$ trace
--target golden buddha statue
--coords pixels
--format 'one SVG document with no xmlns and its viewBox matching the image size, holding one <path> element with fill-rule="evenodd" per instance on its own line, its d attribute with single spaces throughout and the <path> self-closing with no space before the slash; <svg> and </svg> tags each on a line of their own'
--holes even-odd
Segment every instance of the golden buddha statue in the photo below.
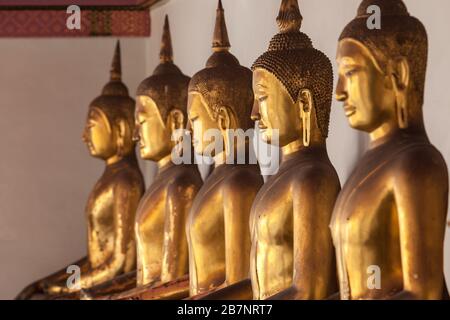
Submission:
<svg viewBox="0 0 450 320">
<path fill-rule="evenodd" d="M 335 259 L 329 225 L 334 204 L 340 189 L 339 178 L 328 157 L 326 145 L 332 96 L 333 74 L 330 60 L 320 51 L 314 48 L 308 36 L 300 31 L 302 20 L 297 0 L 283 0 L 277 20 L 280 32 L 271 41 L 268 51 L 258 58 L 253 66 L 253 87 L 257 102 L 252 113 L 252 119 L 257 120 L 264 141 L 279 146 L 282 152 L 281 164 L 277 173 L 269 178 L 258 194 L 252 207 L 251 220 L 252 245 L 251 258 L 251 280 L 246 280 L 205 297 L 207 299 L 270 299 L 324 299 L 337 291 Z"/>
<path fill-rule="evenodd" d="M 206 68 L 194 75 L 189 84 L 188 115 L 193 132 L 194 150 L 201 155 L 210 155 L 214 157 L 215 167 L 194 200 L 186 225 L 189 248 L 189 277 L 180 277 L 179 279 L 137 292 L 132 296 L 120 296 L 124 299 L 180 299 L 205 293 L 218 287 L 232 284 L 248 277 L 251 241 L 248 227 L 250 210 L 255 196 L 263 183 L 257 164 L 249 164 L 248 157 L 249 144 L 242 141 L 238 144 L 231 133 L 239 129 L 244 131 L 254 127 L 250 117 L 254 99 L 251 83 L 251 71 L 240 65 L 238 61 L 229 51 L 230 45 L 227 34 L 222 4 L 219 0 L 213 44 L 213 53 L 206 64 Z M 246 160 L 242 163 L 236 163 L 236 155 L 245 153 Z M 208 132 L 218 132 L 221 137 L 217 140 L 209 137 Z M 213 145 L 215 150 L 208 151 Z"/>
<path fill-rule="evenodd" d="M 445 290 L 443 268 L 443 248 L 448 196 L 448 174 L 445 162 L 438 150 L 430 142 L 425 131 L 422 110 L 428 46 L 426 30 L 420 21 L 409 14 L 402 0 L 363 0 L 359 7 L 357 17 L 346 26 L 340 37 L 337 55 L 339 77 L 336 93 L 337 100 L 344 102 L 344 110 L 351 127 L 369 133 L 370 145 L 357 164 L 339 196 L 333 214 L 332 228 L 333 238 L 336 249 L 341 299 L 441 299 Z M 367 26 L 368 8 L 374 4 L 381 9 L 381 29 L 368 30 Z"/>
<path fill-rule="evenodd" d="M 133 227 L 136 209 L 144 190 L 143 178 L 138 165 L 135 153 L 135 144 L 132 139 L 134 127 L 134 100 L 129 97 L 127 87 L 121 82 L 121 70 L 120 43 L 117 44 L 112 66 L 110 82 L 103 88 L 102 95 L 96 98 L 90 105 L 86 124 L 83 134 L 83 138 L 92 156 L 103 160 L 106 164 L 105 171 L 94 187 L 89 197 L 86 208 L 86 213 L 88 232 L 88 256 L 73 264 L 80 267 L 80 279 L 78 284 L 80 288 L 88 288 L 113 278 L 122 273 L 133 270 L 136 265 L 136 248 Z M 68 287 L 66 282 L 70 274 L 66 273 L 67 267 L 58 272 L 34 283 L 25 289 L 17 298 L 22 299 L 30 298 L 36 293 L 45 293 L 50 296 L 75 291 Z"/>
<path fill-rule="evenodd" d="M 143 286 L 152 286 L 177 279 L 188 273 L 188 248 L 185 230 L 186 218 L 195 196 L 203 183 L 196 163 L 175 165 L 172 160 L 172 152 L 180 152 L 178 147 L 179 139 L 171 139 L 186 128 L 188 87 L 190 78 L 184 75 L 173 62 L 173 54 L 168 16 L 166 16 L 163 33 L 159 64 L 151 76 L 143 81 L 137 89 L 136 128 L 135 138 L 138 142 L 142 159 L 158 162 L 158 171 L 153 181 L 140 202 L 136 215 L 135 230 L 137 242 L 137 273 L 121 277 L 85 292 L 86 296 L 92 298 L 99 297 L 113 299 L 123 296 L 132 295 Z"/>
<path fill-rule="evenodd" d="M 252 75 L 250 70 L 240 65 L 238 61 L 229 51 L 230 47 L 222 4 L 219 0 L 212 48 L 214 52 L 206 64 L 206 68 L 194 75 L 189 85 L 189 117 L 193 129 L 194 145 L 196 153 L 204 155 L 211 143 L 207 136 L 208 130 L 214 130 L 221 133 L 224 144 L 223 151 L 213 154 L 215 161 L 215 168 L 196 198 L 186 226 L 189 242 L 190 266 L 190 296 L 199 295 L 219 287 L 227 286 L 247 278 L 249 271 L 249 262 L 251 243 L 249 228 L 250 210 L 255 197 L 263 182 L 258 165 L 249 163 L 239 163 L 235 156 L 243 151 L 248 154 L 249 143 L 240 144 L 228 133 L 243 130 L 253 129 L 254 125 L 250 117 L 254 100 L 252 88 Z"/>
</svg>

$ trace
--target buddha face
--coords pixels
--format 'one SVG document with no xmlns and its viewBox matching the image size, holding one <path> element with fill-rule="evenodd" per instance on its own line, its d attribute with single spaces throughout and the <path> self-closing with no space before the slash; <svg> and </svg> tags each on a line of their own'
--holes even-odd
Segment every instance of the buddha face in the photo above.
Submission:
<svg viewBox="0 0 450 320">
<path fill-rule="evenodd" d="M 396 101 L 391 78 L 385 75 L 381 70 L 369 50 L 362 44 L 354 40 L 348 39 L 343 39 L 339 44 L 337 55 L 337 60 L 339 71 L 339 75 L 336 93 L 336 97 L 338 101 L 344 102 L 344 110 L 351 126 L 356 129 L 368 132 L 372 132 L 377 129 L 390 120 L 395 118 L 395 111 Z"/>
<path fill-rule="evenodd" d="M 88 147 L 89 151 L 92 156 L 106 160 L 114 156 L 117 152 L 117 145 L 115 141 L 115 135 L 112 127 L 105 113 L 100 108 L 91 107 L 89 111 L 87 120 L 83 134 L 83 140 Z"/>
<path fill-rule="evenodd" d="M 264 142 L 282 147 L 300 138 L 301 129 L 301 121 L 299 108 L 293 100 L 284 86 L 273 74 L 262 68 L 256 68 L 253 73 L 253 90 L 255 94 L 255 106 L 252 113 L 252 120 L 259 120 L 259 128 Z M 273 139 L 275 131 L 278 131 L 279 137 L 279 144 Z"/>
<path fill-rule="evenodd" d="M 135 116 L 136 121 L 135 126 L 135 136 L 136 140 L 139 140 L 139 147 L 141 158 L 154 161 L 159 161 L 171 152 L 172 145 L 171 136 L 171 131 L 164 122 L 162 118 L 159 110 L 154 100 L 147 96 L 137 96 Z"/>
<path fill-rule="evenodd" d="M 208 146 L 213 146 L 216 142 L 213 136 L 206 133 L 210 129 L 219 129 L 216 121 L 213 119 L 208 111 L 208 107 L 205 102 L 200 93 L 194 92 L 190 92 L 188 98 L 188 114 L 189 120 L 191 124 L 191 129 L 193 133 L 193 143 L 194 149 L 197 154 L 204 155 L 207 150 Z M 216 154 L 207 154 L 213 156 Z"/>
</svg>

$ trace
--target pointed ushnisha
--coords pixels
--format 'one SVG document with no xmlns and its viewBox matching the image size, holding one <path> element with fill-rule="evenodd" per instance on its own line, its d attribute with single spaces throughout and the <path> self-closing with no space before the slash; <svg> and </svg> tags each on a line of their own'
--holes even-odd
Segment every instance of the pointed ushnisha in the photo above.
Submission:
<svg viewBox="0 0 450 320">
<path fill-rule="evenodd" d="M 277 18 L 277 22 L 281 33 L 295 32 L 300 30 L 302 22 L 302 16 L 299 9 L 298 0 L 282 0 L 282 1 L 278 17 Z"/>
<path fill-rule="evenodd" d="M 168 15 L 166 15 L 165 20 L 162 38 L 160 56 L 160 62 L 163 63 L 169 62 L 173 62 L 173 51 L 171 37 L 169 21 Z"/>
<path fill-rule="evenodd" d="M 225 20 L 224 11 L 221 0 L 219 0 L 218 5 L 216 17 L 216 22 L 215 27 L 212 47 L 214 51 L 227 51 L 230 49 L 231 45 L 229 41 Z"/>
<path fill-rule="evenodd" d="M 327 56 L 313 47 L 311 40 L 306 34 L 300 31 L 302 22 L 302 18 L 297 0 L 282 0 L 277 21 L 279 28 L 279 33 L 274 36 L 270 42 L 268 51 L 259 57 L 253 65 L 252 69 L 261 68 L 275 75 L 281 82 L 290 94 L 293 101 L 298 101 L 300 91 L 305 88 L 312 90 L 314 96 L 316 116 L 318 120 L 318 125 L 323 137 L 327 137 L 328 132 L 333 81 L 333 76 L 331 63 Z"/>
<path fill-rule="evenodd" d="M 121 79 L 121 55 L 120 42 L 118 39 L 117 41 L 114 56 L 112 62 L 110 74 L 110 79 L 113 81 L 120 81 Z"/>
</svg>

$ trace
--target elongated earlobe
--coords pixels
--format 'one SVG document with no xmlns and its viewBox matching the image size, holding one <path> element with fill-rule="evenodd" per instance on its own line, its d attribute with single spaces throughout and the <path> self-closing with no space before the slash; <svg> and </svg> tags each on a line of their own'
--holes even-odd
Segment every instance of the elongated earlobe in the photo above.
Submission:
<svg viewBox="0 0 450 320">
<path fill-rule="evenodd" d="M 405 58 L 399 58 L 393 63 L 395 64 L 393 73 L 392 74 L 392 82 L 395 95 L 396 103 L 396 107 L 397 119 L 399 128 L 404 129 L 408 127 L 408 107 L 407 94 L 409 86 L 409 74 L 410 76 L 409 64 Z"/>
<path fill-rule="evenodd" d="M 397 116 L 399 128 L 404 129 L 408 127 L 408 117 L 407 102 L 406 95 L 404 94 L 397 94 L 396 97 L 397 112 Z"/>
<path fill-rule="evenodd" d="M 308 147 L 310 143 L 310 130 L 311 132 L 310 125 L 310 112 L 306 113 L 305 112 L 303 119 L 303 143 L 305 147 Z"/>
<path fill-rule="evenodd" d="M 173 131 L 179 129 L 184 129 L 184 115 L 181 111 L 177 109 L 174 109 L 170 111 L 170 129 Z"/>
<path fill-rule="evenodd" d="M 170 113 L 170 125 L 172 137 L 172 139 L 175 138 L 175 143 L 174 150 L 178 156 L 182 156 L 183 145 L 184 131 L 184 115 L 181 111 L 177 109 L 173 109 Z"/>
<path fill-rule="evenodd" d="M 220 130 L 224 131 L 228 129 L 230 129 L 231 124 L 231 120 L 230 115 L 226 107 L 221 107 L 219 108 L 218 117 L 218 122 Z"/>
<path fill-rule="evenodd" d="M 126 133 L 127 129 L 124 121 L 123 120 L 119 120 L 121 121 L 118 121 L 117 126 L 118 130 L 117 131 L 117 155 L 121 157 L 123 157 L 125 154 L 125 141 Z"/>
</svg>

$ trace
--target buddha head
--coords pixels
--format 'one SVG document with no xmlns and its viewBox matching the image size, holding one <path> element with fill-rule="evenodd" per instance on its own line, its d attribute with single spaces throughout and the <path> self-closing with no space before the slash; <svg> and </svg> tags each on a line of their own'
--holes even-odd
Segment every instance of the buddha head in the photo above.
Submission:
<svg viewBox="0 0 450 320">
<path fill-rule="evenodd" d="M 180 70 L 173 62 L 173 54 L 168 16 L 166 16 L 164 25 L 160 55 L 160 63 L 156 68 L 151 76 L 141 82 L 137 90 L 136 113 L 136 132 L 135 137 L 139 142 L 140 153 L 142 158 L 147 160 L 158 161 L 171 154 L 172 149 L 177 143 L 177 138 L 174 139 L 174 134 L 184 130 L 187 119 L 186 109 L 187 101 L 187 90 L 190 78 L 184 75 Z"/>
<path fill-rule="evenodd" d="M 337 53 L 337 60 L 339 68 L 339 77 L 336 92 L 336 98 L 344 103 L 344 109 L 350 124 L 353 128 L 371 133 L 379 129 L 391 128 L 395 129 L 422 128 L 423 124 L 422 107 L 423 103 L 428 44 L 426 30 L 420 21 L 409 14 L 405 5 L 402 0 L 363 0 L 359 7 L 356 18 L 346 26 L 340 37 Z M 367 25 L 370 9 L 375 5 L 381 9 L 381 29 L 369 29 Z"/>
<path fill-rule="evenodd" d="M 101 95 L 92 101 L 90 105 L 87 119 L 83 134 L 83 140 L 87 145 L 92 156 L 102 159 L 108 162 L 113 162 L 134 153 L 134 149 L 135 145 L 132 139 L 132 134 L 134 127 L 134 100 L 129 97 L 127 88 L 121 80 L 121 68 L 120 43 L 117 42 L 115 53 L 112 64 L 110 75 L 110 80 L 104 87 Z"/>
<path fill-rule="evenodd" d="M 314 48 L 309 37 L 300 31 L 302 19 L 297 0 L 283 0 L 277 20 L 280 32 L 272 38 L 268 51 L 261 55 L 253 64 L 253 87 L 256 102 L 252 114 L 252 120 L 259 120 L 259 127 L 263 141 L 283 147 L 297 140 L 301 140 L 304 146 L 309 146 L 312 141 L 322 142 L 327 138 L 332 96 L 333 74 L 330 60 L 320 51 Z M 277 132 L 278 140 L 273 136 Z"/>
<path fill-rule="evenodd" d="M 221 1 L 219 0 L 212 48 L 213 53 L 208 60 L 205 68 L 194 75 L 189 83 L 188 114 L 193 134 L 194 148 L 196 153 L 203 155 L 209 151 L 208 147 L 218 143 L 212 135 L 208 135 L 207 131 L 211 129 L 221 133 L 224 149 L 227 143 L 227 132 L 238 129 L 246 130 L 254 127 L 250 117 L 254 99 L 251 82 L 252 75 L 250 70 L 240 65 L 236 57 L 229 52 L 230 46 L 224 16 L 224 11 Z M 206 155 L 215 156 L 215 152 L 212 150 Z"/>
<path fill-rule="evenodd" d="M 161 49 L 160 54 L 160 63 L 153 72 L 153 75 L 142 81 L 137 90 L 136 113 L 136 132 L 135 136 L 139 141 L 140 153 L 142 158 L 147 160 L 158 161 L 171 154 L 172 149 L 177 143 L 177 138 L 174 139 L 175 132 L 184 131 L 187 120 L 186 106 L 187 104 L 187 91 L 190 78 L 184 75 L 180 70 L 173 62 L 173 54 L 168 16 L 166 16 L 163 32 Z"/>
</svg>

